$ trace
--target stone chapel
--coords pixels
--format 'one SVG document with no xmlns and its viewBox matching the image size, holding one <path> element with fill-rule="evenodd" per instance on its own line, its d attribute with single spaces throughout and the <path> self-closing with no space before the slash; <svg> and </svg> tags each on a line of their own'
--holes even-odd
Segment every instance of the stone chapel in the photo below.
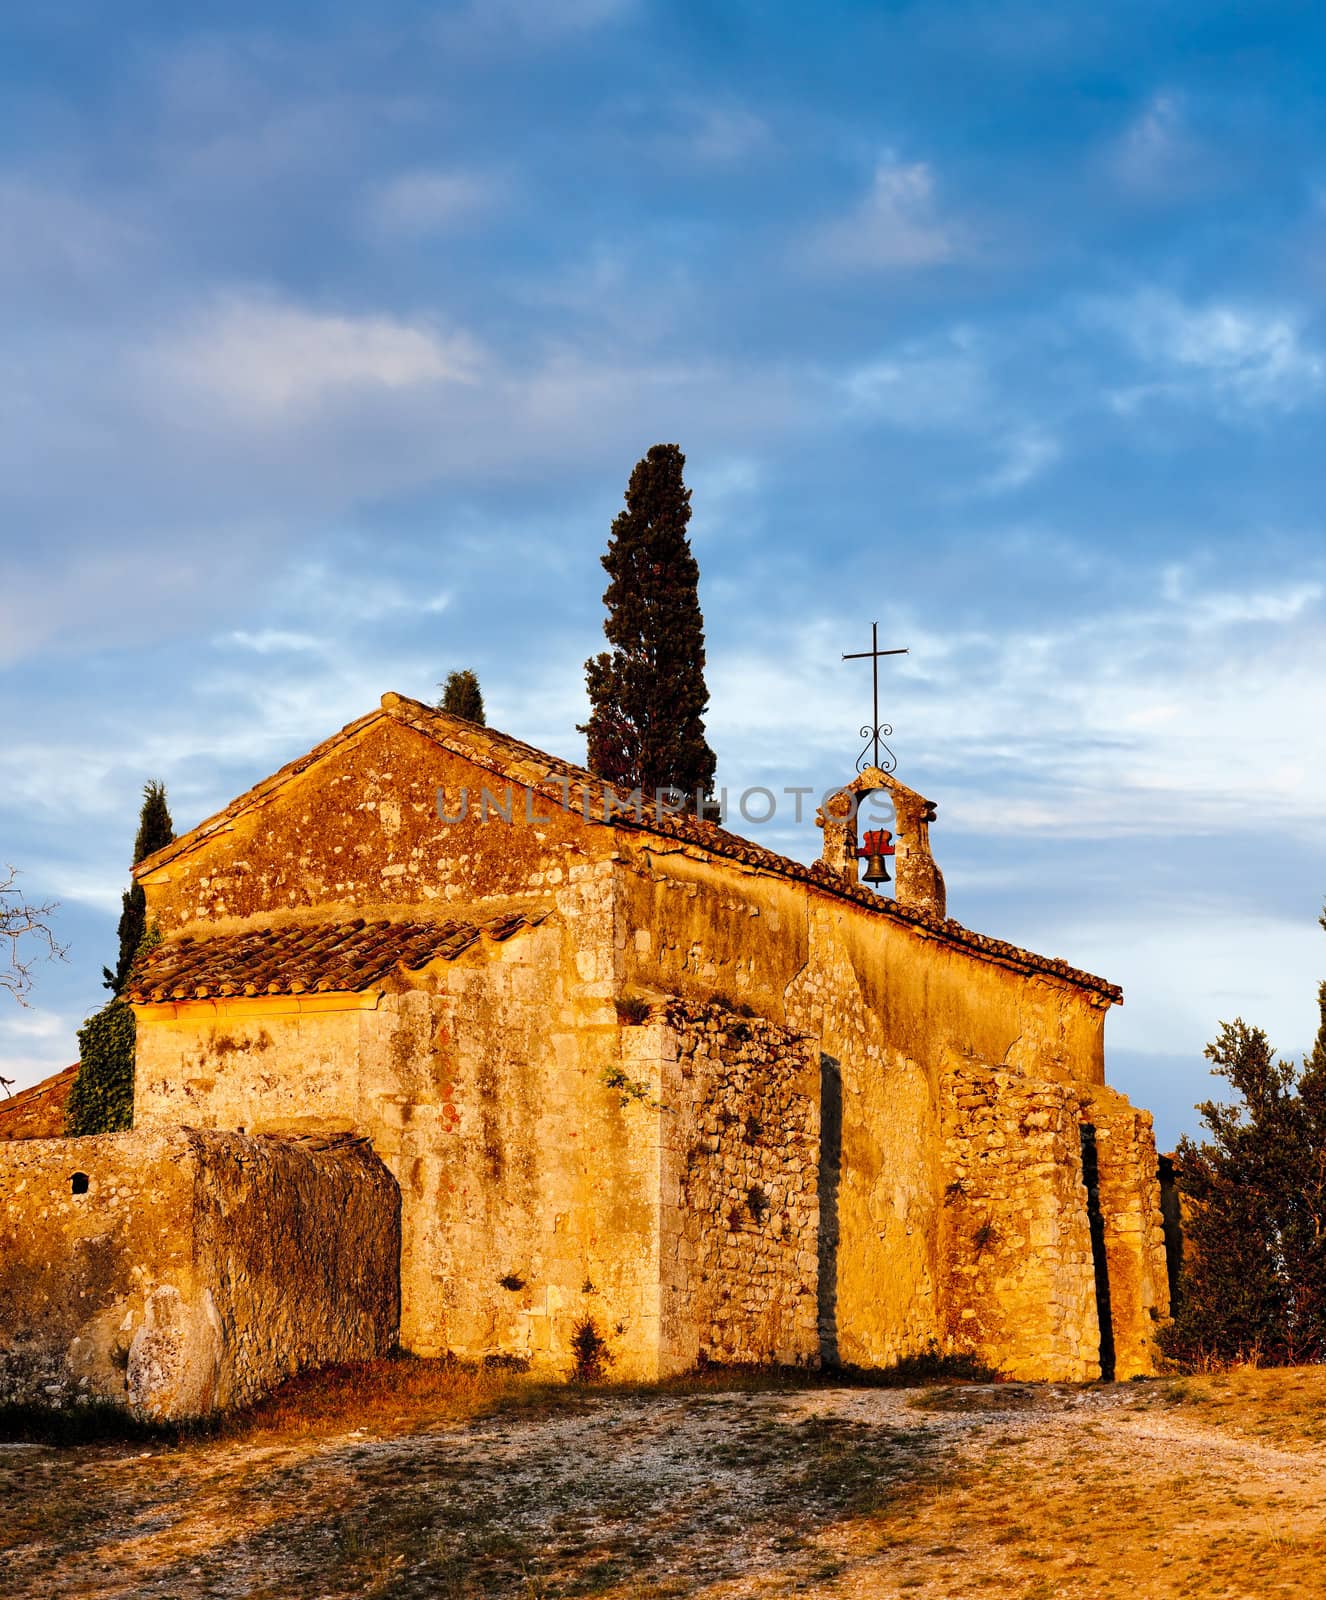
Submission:
<svg viewBox="0 0 1326 1600">
<path fill-rule="evenodd" d="M 575 1331 L 592 1323 L 619 1377 L 652 1379 L 708 1362 L 832 1363 L 879 1369 L 919 1352 L 967 1353 L 1017 1379 L 1082 1380 L 1149 1373 L 1169 1298 L 1151 1118 L 1105 1084 L 1103 1032 L 1116 985 L 951 921 L 929 837 L 935 804 L 870 767 L 822 808 L 823 858 L 809 868 L 710 822 L 638 801 L 515 739 L 388 693 L 379 705 L 136 868 L 159 939 L 130 980 L 138 1034 L 132 1133 L 0 1144 L 0 1393 L 110 1398 L 152 1415 L 186 1415 L 248 1400 L 291 1370 L 391 1348 L 568 1371 Z M 894 807 L 896 899 L 861 883 L 856 800 L 883 791 Z"/>
</svg>

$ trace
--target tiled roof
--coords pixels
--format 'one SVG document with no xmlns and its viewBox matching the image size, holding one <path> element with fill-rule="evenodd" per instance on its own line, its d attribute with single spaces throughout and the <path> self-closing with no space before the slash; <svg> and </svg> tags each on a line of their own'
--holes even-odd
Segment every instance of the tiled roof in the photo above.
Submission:
<svg viewBox="0 0 1326 1600">
<path fill-rule="evenodd" d="M 77 1062 L 56 1074 L 12 1095 L 0 1097 L 0 1141 L 63 1137 L 66 1105 L 78 1068 Z"/>
<path fill-rule="evenodd" d="M 567 807 L 595 822 L 611 813 L 610 827 L 663 835 L 760 870 L 798 881 L 977 953 L 1001 965 L 1049 974 L 1090 990 L 1113 1003 L 1122 1003 L 1122 988 L 1061 960 L 1038 955 L 1004 941 L 973 932 L 955 920 L 938 918 L 878 895 L 863 883 L 852 884 L 821 861 L 808 866 L 759 845 L 712 822 L 691 815 L 662 810 L 652 801 L 643 801 L 638 810 L 628 796 L 586 770 L 561 761 L 504 733 L 457 719 L 397 694 L 383 696 L 384 711 L 511 782 L 528 784 L 538 798 Z"/>
<path fill-rule="evenodd" d="M 127 998 L 139 1004 L 223 997 L 362 991 L 397 971 L 414 971 L 437 959 L 452 960 L 475 945 L 483 935 L 500 942 L 543 919 L 516 913 L 480 925 L 455 921 L 431 923 L 357 920 L 333 925 L 282 925 L 202 938 L 183 938 L 162 943 L 149 952 L 135 968 L 126 987 Z"/>
<path fill-rule="evenodd" d="M 763 847 L 710 821 L 664 811 L 649 799 L 637 809 L 630 797 L 585 769 L 560 760 L 500 731 L 460 719 L 402 695 L 385 693 L 380 708 L 355 721 L 234 800 L 229 806 L 134 867 L 134 876 L 141 879 L 233 825 L 235 817 L 269 803 L 287 783 L 385 716 L 411 727 L 439 745 L 512 784 L 527 785 L 534 796 L 577 812 L 588 824 L 656 835 L 694 846 L 757 870 L 809 885 L 825 893 L 1016 970 L 1046 973 L 1119 1004 L 1123 997 L 1120 987 L 1058 959 L 1044 957 L 1001 940 L 977 934 L 952 919 L 943 920 L 876 894 L 863 884 L 853 884 L 819 861 L 810 867 Z M 604 821 L 610 799 L 612 816 Z"/>
</svg>

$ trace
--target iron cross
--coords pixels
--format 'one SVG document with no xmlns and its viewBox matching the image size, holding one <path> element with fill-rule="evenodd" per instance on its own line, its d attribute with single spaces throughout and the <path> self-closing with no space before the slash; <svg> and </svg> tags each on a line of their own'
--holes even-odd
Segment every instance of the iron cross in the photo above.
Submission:
<svg viewBox="0 0 1326 1600">
<path fill-rule="evenodd" d="M 860 769 L 867 750 L 873 746 L 873 765 L 884 771 L 892 771 L 896 765 L 896 759 L 885 743 L 883 747 L 887 758 L 881 762 L 880 753 L 883 737 L 893 734 L 891 725 L 880 724 L 878 697 L 878 662 L 881 657 L 908 653 L 907 648 L 886 650 L 878 649 L 877 623 L 872 622 L 872 649 L 868 652 L 844 653 L 843 660 L 871 658 L 872 662 L 873 712 L 872 724 L 861 728 L 860 733 L 867 743 L 856 763 Z"/>
</svg>

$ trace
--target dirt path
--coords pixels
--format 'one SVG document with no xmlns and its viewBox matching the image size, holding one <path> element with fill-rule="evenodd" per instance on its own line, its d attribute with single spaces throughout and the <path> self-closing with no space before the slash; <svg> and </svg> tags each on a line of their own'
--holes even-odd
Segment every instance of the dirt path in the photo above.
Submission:
<svg viewBox="0 0 1326 1600">
<path fill-rule="evenodd" d="M 0 1595 L 57 1600 L 97 1597 L 392 1597 L 551 1596 L 826 1597 L 1112 1597 L 1320 1595 L 1326 1587 L 1326 1449 L 1282 1415 L 1268 1443 L 1261 1412 L 1226 1407 L 1214 1420 L 1173 1400 L 1162 1386 L 1080 1389 L 1007 1385 L 933 1390 L 828 1389 L 704 1394 L 572 1395 L 540 1407 L 502 1406 L 460 1422 L 332 1431 L 306 1439 L 201 1440 L 181 1446 L 0 1447 Z"/>
</svg>

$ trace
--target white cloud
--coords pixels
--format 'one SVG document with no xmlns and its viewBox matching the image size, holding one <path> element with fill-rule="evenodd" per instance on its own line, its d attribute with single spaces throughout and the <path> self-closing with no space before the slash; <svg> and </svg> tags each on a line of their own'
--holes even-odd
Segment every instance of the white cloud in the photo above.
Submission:
<svg viewBox="0 0 1326 1600">
<path fill-rule="evenodd" d="M 502 357 L 442 323 L 373 312 L 337 315 L 271 296 L 233 292 L 182 311 L 158 328 L 131 318 L 90 327 L 77 341 L 11 357 L 0 405 L 0 474 L 9 528 L 20 530 L 0 594 L 0 663 L 23 659 L 44 646 L 67 652 L 140 639 L 148 614 L 157 641 L 192 630 L 213 633 L 221 616 L 244 616 L 243 596 L 292 549 L 371 504 L 443 482 L 452 496 L 500 483 L 522 487 L 571 463 L 585 476 L 636 459 L 651 438 L 706 437 L 732 456 L 766 450 L 815 404 L 799 372 L 738 357 L 688 359 L 660 330 L 616 326 L 570 342 L 530 341 Z"/>
<path fill-rule="evenodd" d="M 13 1088 L 9 1093 L 16 1093 L 66 1067 L 77 1059 L 76 1031 L 84 1019 L 82 1013 L 71 1015 L 43 1009 L 13 1010 L 0 1019 L 0 1077 L 12 1080 Z M 0 1089 L 0 1106 L 4 1105 L 5 1093 Z"/>
<path fill-rule="evenodd" d="M 1165 601 L 1182 609 L 1189 627 L 1196 631 L 1218 630 L 1242 623 L 1292 623 L 1319 604 L 1323 596 L 1323 585 L 1316 581 L 1299 581 L 1259 590 L 1201 591 L 1183 566 L 1173 565 L 1163 571 L 1161 592 Z"/>
<path fill-rule="evenodd" d="M 1201 1052 L 1221 1021 L 1239 1016 L 1265 1029 L 1282 1056 L 1292 1057 L 1309 1048 L 1317 1025 L 1315 998 L 1321 971 L 1322 942 L 1309 899 L 1299 917 L 1268 915 L 1255 904 L 1239 904 L 1233 915 L 1227 906 L 1195 896 L 1172 901 L 1161 916 L 1148 915 L 1126 891 L 1114 904 L 1097 904 L 1086 917 L 1076 896 L 1047 897 L 1028 924 L 1011 935 L 1038 950 L 1060 952 L 1075 964 L 1122 984 L 1125 1000 L 1123 1008 L 1110 1011 L 1106 1029 L 1106 1079 L 1154 1114 L 1160 1149 L 1169 1148 L 1181 1132 L 1195 1132 L 1195 1102 L 1232 1099 L 1228 1084 L 1212 1076 Z M 1017 908 L 1019 883 L 1009 883 L 1006 905 Z"/>
<path fill-rule="evenodd" d="M 73 904 L 91 907 L 98 911 L 118 916 L 122 909 L 122 894 L 126 885 L 96 873 L 83 870 L 66 862 L 54 861 L 45 863 L 38 861 L 37 865 L 51 885 L 59 905 Z"/>
<path fill-rule="evenodd" d="M 970 348 L 970 341 L 959 332 L 942 340 L 910 343 L 892 355 L 883 355 L 848 372 L 839 382 L 850 412 L 918 429 L 963 427 L 991 408 L 993 400 L 984 365 Z"/>
<path fill-rule="evenodd" d="M 222 637 L 221 643 L 262 655 L 298 652 L 318 652 L 328 648 L 328 641 L 306 634 L 277 629 L 264 629 L 256 631 L 235 630 Z"/>
<path fill-rule="evenodd" d="M 869 193 L 850 215 L 824 225 L 810 241 L 810 259 L 818 265 L 856 271 L 903 269 L 939 264 L 952 260 L 959 251 L 961 232 L 955 224 L 941 216 L 936 202 L 934 173 L 926 162 L 904 163 L 890 150 L 877 163 Z"/>
<path fill-rule="evenodd" d="M 77 1057 L 75 1030 L 82 1024 L 83 1018 L 70 1016 L 66 1021 L 64 1036 L 67 1041 L 63 1049 L 53 1040 L 46 1055 L 28 1055 L 8 1051 L 0 1035 L 0 1075 L 13 1080 L 14 1087 L 11 1093 L 16 1094 L 73 1064 Z"/>
<path fill-rule="evenodd" d="M 320 562 L 301 562 L 285 575 L 284 605 L 296 614 L 332 629 L 334 638 L 336 630 L 408 614 L 439 615 L 450 607 L 453 597 L 449 591 L 425 589 L 422 585 L 411 586 L 368 570 L 373 553 L 366 549 L 363 553 L 364 570 L 358 571 L 353 582 L 346 582 L 343 570 L 335 570 Z"/>
<path fill-rule="evenodd" d="M 1001 833 L 1119 841 L 1144 834 L 1238 830 L 1250 823 L 1250 792 L 1231 769 L 1231 752 L 1237 749 L 1237 771 L 1255 784 L 1257 826 L 1315 842 L 1326 785 L 1326 724 L 1303 713 L 1326 698 L 1326 586 L 1305 576 L 1250 590 L 1204 584 L 1190 571 L 1140 573 L 1132 601 L 1049 620 L 1034 632 L 939 628 L 897 606 L 881 615 L 881 637 L 910 645 L 910 654 L 889 665 L 888 705 L 898 729 L 924 727 L 929 772 L 948 776 L 947 826 L 974 836 L 988 835 L 995 804 Z M 832 749 L 840 765 L 866 682 L 852 684 L 842 674 L 840 626 L 813 619 L 786 636 L 780 650 L 711 651 L 710 681 L 727 782 L 760 765 L 769 749 L 793 750 L 812 763 Z"/>
<path fill-rule="evenodd" d="M 666 147 L 698 165 L 716 168 L 728 168 L 742 165 L 771 146 L 772 140 L 769 126 L 761 117 L 739 105 L 685 102 L 678 108 L 682 129 L 678 135 L 665 141 Z"/>
<path fill-rule="evenodd" d="M 56 177 L 41 179 L 30 176 L 0 176 L 0 212 L 5 224 L 0 230 L 0 281 L 15 291 L 40 296 L 54 289 L 77 288 L 86 293 L 103 293 L 108 278 L 120 276 L 142 263 L 149 246 L 148 232 L 124 205 L 116 209 L 63 187 Z"/>
<path fill-rule="evenodd" d="M 419 235 L 447 231 L 468 223 L 494 207 L 503 193 L 504 185 L 497 180 L 462 171 L 420 169 L 402 173 L 374 187 L 369 198 L 369 215 L 376 225 L 389 231 Z"/>
<path fill-rule="evenodd" d="M 29 1007 L 5 1019 L 4 1032 L 8 1037 L 46 1041 L 61 1037 L 64 1031 L 64 1020 L 58 1013 Z"/>
<path fill-rule="evenodd" d="M 985 479 L 982 486 L 987 493 L 999 495 L 1014 492 L 1038 477 L 1057 461 L 1062 453 L 1059 441 L 1046 430 L 1036 425 L 1027 425 L 1009 434 L 1003 442 L 1004 459 L 1001 465 Z"/>
<path fill-rule="evenodd" d="M 261 422 L 306 413 L 327 402 L 366 391 L 398 391 L 474 381 L 481 361 L 476 344 L 465 334 L 446 333 L 426 323 L 412 323 L 384 315 L 345 316 L 320 313 L 279 301 L 231 296 L 189 325 L 160 337 L 141 359 L 149 377 L 210 399 L 236 415 Z"/>
<path fill-rule="evenodd" d="M 1193 307 L 1164 292 L 1146 289 L 1128 299 L 1100 304 L 1091 314 L 1129 343 L 1142 364 L 1162 371 L 1165 376 L 1115 390 L 1110 398 L 1118 410 L 1127 412 L 1156 397 L 1188 401 L 1208 399 L 1250 410 L 1290 410 L 1319 396 L 1326 378 L 1326 358 L 1305 338 L 1299 319 L 1285 309 L 1220 301 Z"/>
<path fill-rule="evenodd" d="M 990 729 L 1019 724 L 1019 732 L 1000 737 L 1022 776 L 1036 783 L 1046 804 L 1024 817 L 1001 809 L 1002 825 L 1068 836 L 1124 837 L 1156 832 L 1192 833 L 1246 827 L 1251 821 L 1248 792 L 1230 765 L 1237 750 L 1237 772 L 1256 781 L 1256 824 L 1311 840 L 1319 823 L 1318 795 L 1326 790 L 1326 733 L 1304 717 L 1302 707 L 1320 703 L 1326 692 L 1326 636 L 1322 635 L 1321 584 L 1304 581 L 1253 591 L 1211 589 L 1160 581 L 1154 602 L 1048 627 L 1037 636 L 975 646 L 944 688 L 953 698 L 946 733 L 970 762 L 990 743 Z"/>
<path fill-rule="evenodd" d="M 1156 93 L 1116 140 L 1108 152 L 1107 167 L 1118 185 L 1139 200 L 1160 202 L 1173 199 L 1176 193 L 1191 188 L 1199 179 L 1204 164 L 1202 147 L 1189 128 L 1184 97 L 1175 91 Z"/>
<path fill-rule="evenodd" d="M 142 643 L 144 617 L 171 619 L 178 625 L 191 618 L 193 606 L 205 589 L 215 594 L 218 585 L 187 545 L 223 544 L 232 560 L 241 562 L 260 551 L 264 542 L 253 530 L 237 527 L 205 530 L 179 525 L 159 532 L 155 538 L 144 529 L 134 546 L 124 539 L 100 540 L 95 526 L 88 530 L 75 560 L 62 560 L 56 548 L 43 554 L 41 547 L 8 551 L 7 581 L 0 585 L 0 668 L 21 660 L 53 641 L 58 652 L 89 648 L 94 637 L 98 645 Z M 84 532 L 81 516 L 65 534 Z M 61 486 L 57 479 L 51 486 L 53 492 Z"/>
<path fill-rule="evenodd" d="M 942 338 L 910 342 L 895 353 L 881 355 L 831 381 L 851 416 L 880 421 L 908 431 L 979 432 L 983 441 L 990 438 L 999 455 L 998 465 L 971 486 L 954 487 L 947 493 L 954 499 L 972 494 L 1001 495 L 1015 492 L 1042 474 L 1061 456 L 1058 438 L 1040 423 L 1010 421 L 1008 401 L 1001 396 L 991 374 L 990 356 L 968 330 L 958 326 Z"/>
</svg>

